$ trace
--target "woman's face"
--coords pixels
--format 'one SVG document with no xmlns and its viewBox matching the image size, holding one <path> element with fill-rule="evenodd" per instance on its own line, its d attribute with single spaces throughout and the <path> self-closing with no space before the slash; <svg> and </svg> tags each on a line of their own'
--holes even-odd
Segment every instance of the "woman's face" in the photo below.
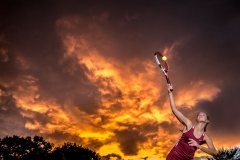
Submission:
<svg viewBox="0 0 240 160">
<path fill-rule="evenodd" d="M 197 121 L 200 122 L 204 122 L 208 123 L 208 119 L 206 113 L 202 112 L 200 112 L 197 116 Z"/>
</svg>

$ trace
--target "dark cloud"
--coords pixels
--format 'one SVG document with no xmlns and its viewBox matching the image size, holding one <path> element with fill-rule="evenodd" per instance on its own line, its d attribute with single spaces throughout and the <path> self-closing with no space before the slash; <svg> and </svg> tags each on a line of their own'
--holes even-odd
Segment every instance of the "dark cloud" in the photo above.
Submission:
<svg viewBox="0 0 240 160">
<path fill-rule="evenodd" d="M 181 133 L 178 128 L 174 124 L 167 122 L 162 122 L 159 124 L 155 122 L 149 122 L 139 125 L 121 123 L 118 125 L 127 127 L 127 129 L 121 129 L 119 130 L 115 129 L 114 134 L 115 132 L 115 137 L 120 146 L 122 152 L 126 155 L 137 155 L 138 152 L 142 145 L 151 139 L 151 143 L 150 147 L 153 147 L 158 145 L 159 139 L 154 139 L 157 137 L 159 130 L 157 129 L 161 128 L 163 131 L 162 133 L 160 132 L 159 134 L 166 134 L 171 135 Z M 163 141 L 167 139 L 169 137 L 162 137 L 161 140 Z M 172 139 L 171 143 L 175 143 L 177 141 L 173 139 Z"/>
<path fill-rule="evenodd" d="M 139 143 L 142 143 L 146 141 L 147 140 L 145 136 L 142 134 L 141 134 L 139 130 L 135 130 L 131 128 L 130 128 L 126 130 L 119 130 L 121 131 L 116 130 L 115 132 L 117 140 L 120 146 L 120 150 L 126 155 L 136 155 L 138 154 L 139 146 L 138 148 Z"/>
<path fill-rule="evenodd" d="M 239 122 L 240 121 L 239 116 L 240 110 L 238 106 L 238 103 L 239 99 L 238 95 L 233 93 L 237 93 L 240 88 L 236 85 L 233 85 L 230 83 L 223 88 L 221 94 L 219 94 L 218 98 L 211 102 L 206 101 L 198 104 L 197 107 L 200 110 L 202 110 L 209 114 L 210 118 L 210 124 L 209 128 L 213 134 L 218 133 L 216 134 L 227 135 L 239 135 L 240 131 Z M 225 98 L 228 97 L 230 98 Z"/>
<path fill-rule="evenodd" d="M 80 109 L 92 114 L 98 107 L 97 105 L 98 99 L 98 92 L 96 87 L 92 84 L 89 81 L 85 74 L 87 71 L 84 66 L 77 65 L 77 61 L 74 59 L 70 60 L 66 60 L 69 62 L 64 62 L 62 65 L 56 64 L 57 68 L 51 68 L 55 66 L 49 66 L 49 69 L 44 72 L 44 74 L 39 75 L 35 75 L 39 80 L 37 84 L 39 85 L 38 94 L 40 94 L 39 100 L 51 98 L 55 98 L 59 104 L 64 104 L 66 101 L 71 100 L 73 106 L 78 106 Z M 87 107 L 85 106 L 87 103 Z"/>
<path fill-rule="evenodd" d="M 165 122 L 161 122 L 159 125 L 159 127 L 160 127 L 169 134 L 174 134 L 179 133 L 180 130 L 178 130 L 183 128 L 178 128 L 175 124 L 164 121 Z"/>
<path fill-rule="evenodd" d="M 114 153 L 110 154 L 109 154 L 105 156 L 102 156 L 104 159 L 109 160 L 113 157 L 116 157 L 117 159 L 121 159 L 123 158 L 119 155 Z"/>
<path fill-rule="evenodd" d="M 56 131 L 58 130 L 54 131 L 53 133 L 49 134 L 44 134 L 45 137 L 47 137 L 52 140 L 56 142 L 57 145 L 62 145 L 67 142 L 71 142 L 75 143 L 82 144 L 84 140 L 78 136 L 73 134 L 65 133 L 61 132 L 63 131 Z"/>
<path fill-rule="evenodd" d="M 38 133 L 40 129 L 30 130 L 25 128 L 25 123 L 37 121 L 44 126 L 55 119 L 48 114 L 54 110 L 37 112 L 17 106 L 16 97 L 23 100 L 25 93 L 35 98 L 25 100 L 33 105 L 37 103 L 46 102 L 45 107 L 49 107 L 48 101 L 52 101 L 66 112 L 71 112 L 73 117 L 79 119 L 77 110 L 86 113 L 86 117 L 95 115 L 101 117 L 100 122 L 90 125 L 99 128 L 111 122 L 111 116 L 98 113 L 102 106 L 102 100 L 110 105 L 107 109 L 113 113 L 122 113 L 123 109 L 127 110 L 121 101 L 126 97 L 134 102 L 129 108 L 134 107 L 140 112 L 140 105 L 144 100 L 144 92 L 141 97 L 133 88 L 128 95 L 124 95 L 125 88 L 117 86 L 114 77 L 99 77 L 93 81 L 94 74 L 83 61 L 83 56 L 88 56 L 94 51 L 115 67 L 124 72 L 126 80 L 134 74 L 138 82 L 143 79 L 142 74 L 150 72 L 144 62 L 154 62 L 153 55 L 155 51 L 169 49 L 170 78 L 174 86 L 174 92 L 178 97 L 181 90 L 192 90 L 192 84 L 201 81 L 205 86 L 209 84 L 221 90 L 211 101 L 200 99 L 192 109 L 181 108 L 182 112 L 194 121 L 198 111 L 204 110 L 210 115 L 211 121 L 208 131 L 214 136 L 214 132 L 235 137 L 239 134 L 239 101 L 238 94 L 240 77 L 238 73 L 240 56 L 239 37 L 240 20 L 239 1 L 184 1 L 141 1 L 137 0 L 127 1 L 64 1 L 21 1 L 0 1 L 0 85 L 1 97 L 0 120 L 0 137 L 9 134 L 20 134 L 24 135 Z M 119 143 L 121 151 L 126 155 L 137 155 L 143 143 L 157 136 L 159 126 L 166 133 L 173 135 L 177 134 L 179 128 L 176 124 L 165 121 L 161 123 L 145 122 L 138 125 L 119 123 L 117 125 L 129 128 L 124 130 L 113 129 L 115 136 L 103 141 L 93 138 L 83 139 L 72 133 L 57 130 L 50 134 L 42 133 L 48 138 L 58 141 L 66 140 L 81 143 L 88 141 L 88 145 L 96 149 L 115 140 Z M 168 98 L 165 94 L 161 93 L 160 97 L 153 102 L 161 111 L 165 108 L 164 104 Z M 104 88 L 109 92 L 102 94 L 98 89 Z M 166 82 L 163 77 L 153 81 Z M 152 106 L 148 106 L 145 112 L 150 113 Z M 157 145 L 157 141 L 152 141 L 152 146 Z M 24 115 L 33 115 L 33 117 L 24 117 Z M 130 66 L 128 72 L 125 66 Z M 30 90 L 30 87 L 35 87 L 35 90 Z M 173 138 L 170 143 L 176 142 Z M 147 95 L 151 91 L 146 91 Z"/>
<path fill-rule="evenodd" d="M 48 134 L 49 133 L 43 134 L 43 136 L 48 138 L 48 140 L 53 141 L 54 141 L 57 146 L 59 146 L 63 145 L 63 144 L 68 142 L 75 143 L 82 145 L 85 147 L 87 147 L 93 150 L 97 150 L 104 145 L 108 144 L 110 142 L 109 139 L 108 139 L 104 141 L 100 141 L 97 137 L 95 138 L 81 138 L 79 135 L 70 133 L 65 133 L 61 131 L 57 131 L 57 130 L 52 133 Z M 80 134 L 81 136 L 81 133 Z"/>
<path fill-rule="evenodd" d="M 0 136 L 3 137 L 9 135 L 9 136 L 14 135 L 22 135 L 26 136 L 29 135 L 33 135 L 37 132 L 31 131 L 25 128 L 25 124 L 28 119 L 20 114 L 20 110 L 19 109 L 16 105 L 16 101 L 13 97 L 11 93 L 11 92 L 8 91 L 8 89 L 0 85 L 0 124 L 1 122 L 0 129 Z"/>
</svg>

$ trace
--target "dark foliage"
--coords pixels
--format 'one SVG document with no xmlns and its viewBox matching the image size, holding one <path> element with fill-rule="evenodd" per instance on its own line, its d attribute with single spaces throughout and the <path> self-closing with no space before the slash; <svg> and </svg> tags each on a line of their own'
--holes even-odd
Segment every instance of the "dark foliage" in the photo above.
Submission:
<svg viewBox="0 0 240 160">
<path fill-rule="evenodd" d="M 97 152 L 91 150 L 87 148 L 82 147 L 81 145 L 77 145 L 76 143 L 66 143 L 60 148 L 56 148 L 53 153 L 57 155 L 59 155 L 59 153 L 63 153 L 64 157 L 62 157 L 62 160 L 65 158 L 67 160 L 100 160 L 100 155 L 96 153 Z"/>
<path fill-rule="evenodd" d="M 15 135 L 11 137 L 9 136 L 4 137 L 0 142 L 0 154 L 4 160 L 13 160 L 17 159 L 32 160 L 32 159 L 36 160 L 47 159 L 51 152 L 52 148 L 53 145 L 45 141 L 42 137 L 38 136 L 34 136 L 33 138 L 29 137 L 24 138 Z"/>
<path fill-rule="evenodd" d="M 236 146 L 236 147 L 228 149 L 225 149 L 223 148 L 219 150 L 218 151 L 217 155 L 212 157 L 208 157 L 208 160 L 240 160 L 240 146 Z"/>
<path fill-rule="evenodd" d="M 0 160 L 15 160 L 19 159 L 24 160 L 101 160 L 100 155 L 96 153 L 96 152 L 89 149 L 76 144 L 77 143 L 66 143 L 61 147 L 57 147 L 53 149 L 54 145 L 47 142 L 40 136 L 28 137 L 25 138 L 14 135 L 13 137 L 7 136 L 2 139 L 0 139 Z"/>
</svg>

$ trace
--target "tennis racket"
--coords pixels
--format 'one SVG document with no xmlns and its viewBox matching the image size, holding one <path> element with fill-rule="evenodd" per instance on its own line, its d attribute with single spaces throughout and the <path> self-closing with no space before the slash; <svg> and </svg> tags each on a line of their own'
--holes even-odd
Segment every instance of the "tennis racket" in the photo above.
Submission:
<svg viewBox="0 0 240 160">
<path fill-rule="evenodd" d="M 171 84 L 170 81 L 169 77 L 168 76 L 168 72 L 169 68 L 168 64 L 166 60 L 166 57 L 161 54 L 160 52 L 156 52 L 154 55 L 156 61 L 158 65 L 162 71 L 165 76 L 167 83 L 167 84 Z M 169 90 L 172 92 L 173 90 L 174 89 Z"/>
</svg>

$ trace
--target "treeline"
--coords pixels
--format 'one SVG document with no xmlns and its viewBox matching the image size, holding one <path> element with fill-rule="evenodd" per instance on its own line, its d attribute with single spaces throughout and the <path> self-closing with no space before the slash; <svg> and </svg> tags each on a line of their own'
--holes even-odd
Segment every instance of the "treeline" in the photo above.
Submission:
<svg viewBox="0 0 240 160">
<path fill-rule="evenodd" d="M 19 159 L 24 160 L 100 160 L 101 158 L 99 154 L 92 150 L 88 148 L 82 146 L 75 143 L 65 143 L 60 147 L 54 147 L 54 144 L 47 142 L 40 136 L 34 136 L 33 138 L 29 136 L 25 138 L 14 135 L 15 136 L 7 136 L 1 139 L 0 137 L 0 160 L 15 160 Z"/>
<path fill-rule="evenodd" d="M 210 157 L 207 158 L 207 160 L 240 160 L 240 146 L 235 146 L 237 147 L 230 148 L 226 149 L 228 148 L 223 148 L 219 149 L 217 155 Z"/>
<path fill-rule="evenodd" d="M 108 160 L 114 157 L 118 159 L 122 159 L 120 155 L 114 154 L 110 154 L 101 157 L 98 153 L 88 148 L 82 146 L 75 143 L 65 143 L 60 147 L 54 147 L 54 144 L 47 142 L 40 136 L 34 136 L 33 138 L 29 136 L 25 138 L 14 135 L 15 136 L 7 136 L 1 139 L 0 140 L 0 160 L 19 160 L 17 159 L 26 160 L 101 160 L 105 159 Z M 240 145 L 232 148 L 226 149 L 223 148 L 219 150 L 217 155 L 212 157 L 207 157 L 208 160 L 240 160 Z"/>
</svg>

